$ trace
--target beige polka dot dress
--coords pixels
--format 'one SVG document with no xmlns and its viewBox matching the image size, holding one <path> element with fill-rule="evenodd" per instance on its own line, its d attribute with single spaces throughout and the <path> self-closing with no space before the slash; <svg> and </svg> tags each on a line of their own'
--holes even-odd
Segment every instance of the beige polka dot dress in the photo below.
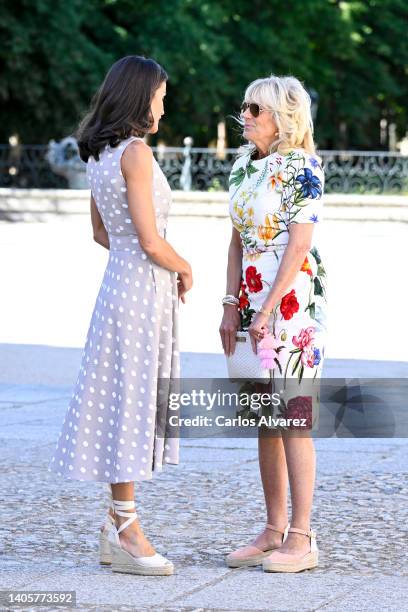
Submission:
<svg viewBox="0 0 408 612">
<path fill-rule="evenodd" d="M 80 369 L 58 441 L 48 469 L 69 479 L 98 481 L 110 483 L 137 481 L 151 478 L 154 471 L 161 471 L 164 463 L 178 464 L 179 439 L 169 432 L 168 421 L 170 414 L 168 403 L 169 395 L 172 391 L 172 380 L 180 377 L 178 341 L 178 314 L 177 275 L 153 262 L 141 248 L 128 208 L 126 184 L 120 168 L 121 157 L 127 145 L 137 137 L 130 137 L 114 148 L 107 145 L 101 152 L 99 162 L 90 156 L 87 166 L 87 174 L 96 204 L 109 235 L 110 247 L 107 265 L 92 315 L 82 355 Z M 158 233 L 165 238 L 168 215 L 171 202 L 171 190 L 157 161 L 153 158 L 153 173 L 152 192 Z"/>
</svg>

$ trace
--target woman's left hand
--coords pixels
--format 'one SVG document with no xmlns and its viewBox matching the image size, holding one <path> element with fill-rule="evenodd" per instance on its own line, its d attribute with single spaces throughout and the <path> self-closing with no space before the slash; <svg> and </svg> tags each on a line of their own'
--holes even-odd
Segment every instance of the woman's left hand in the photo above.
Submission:
<svg viewBox="0 0 408 612">
<path fill-rule="evenodd" d="M 254 316 L 248 329 L 249 334 L 253 351 L 256 355 L 257 351 L 257 342 L 261 340 L 268 332 L 268 325 L 267 325 L 269 318 L 268 316 L 258 311 Z"/>
</svg>

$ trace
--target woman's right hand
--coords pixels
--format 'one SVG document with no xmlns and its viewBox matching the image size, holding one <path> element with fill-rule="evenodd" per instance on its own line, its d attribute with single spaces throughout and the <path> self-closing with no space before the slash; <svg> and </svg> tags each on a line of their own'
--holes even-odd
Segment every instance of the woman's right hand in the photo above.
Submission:
<svg viewBox="0 0 408 612">
<path fill-rule="evenodd" d="M 236 341 L 236 333 L 240 326 L 240 316 L 239 311 L 236 305 L 225 304 L 224 307 L 224 313 L 219 330 L 222 342 L 224 353 L 227 356 L 234 353 Z"/>
<path fill-rule="evenodd" d="M 185 304 L 185 293 L 191 289 L 193 284 L 192 271 L 191 266 L 187 263 L 187 269 L 177 275 L 178 294 L 178 298 Z"/>
</svg>

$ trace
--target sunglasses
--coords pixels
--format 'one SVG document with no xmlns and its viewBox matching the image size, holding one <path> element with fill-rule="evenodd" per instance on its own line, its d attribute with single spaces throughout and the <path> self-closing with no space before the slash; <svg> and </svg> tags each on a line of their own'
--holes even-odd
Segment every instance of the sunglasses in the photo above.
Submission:
<svg viewBox="0 0 408 612">
<path fill-rule="evenodd" d="M 242 115 L 249 107 L 249 110 L 251 114 L 254 118 L 257 118 L 262 111 L 269 110 L 259 106 L 259 104 L 255 103 L 242 102 L 240 109 Z"/>
</svg>

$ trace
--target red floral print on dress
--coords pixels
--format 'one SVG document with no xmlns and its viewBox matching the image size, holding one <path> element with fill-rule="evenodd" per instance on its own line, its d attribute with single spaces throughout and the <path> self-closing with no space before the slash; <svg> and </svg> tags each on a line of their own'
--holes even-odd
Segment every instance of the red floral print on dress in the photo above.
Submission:
<svg viewBox="0 0 408 612">
<path fill-rule="evenodd" d="M 258 273 L 255 266 L 249 266 L 246 270 L 246 281 L 248 288 L 249 292 L 258 292 L 262 290 L 263 284 L 261 278 L 261 273 Z"/>
<path fill-rule="evenodd" d="M 299 304 L 294 289 L 293 289 L 281 299 L 280 310 L 282 315 L 285 320 L 290 320 L 295 313 L 299 311 Z"/>
<path fill-rule="evenodd" d="M 292 423 L 289 427 L 290 429 L 297 428 L 307 430 L 312 428 L 312 398 L 309 396 L 297 396 L 292 398 L 288 401 L 284 416 L 288 419 L 298 419 L 299 421 L 302 419 L 306 419 L 305 425 L 295 425 Z"/>
<path fill-rule="evenodd" d="M 245 284 L 242 280 L 241 282 L 239 300 L 239 309 L 241 310 L 250 304 L 249 303 L 248 296 L 246 292 L 246 286 Z"/>
</svg>

